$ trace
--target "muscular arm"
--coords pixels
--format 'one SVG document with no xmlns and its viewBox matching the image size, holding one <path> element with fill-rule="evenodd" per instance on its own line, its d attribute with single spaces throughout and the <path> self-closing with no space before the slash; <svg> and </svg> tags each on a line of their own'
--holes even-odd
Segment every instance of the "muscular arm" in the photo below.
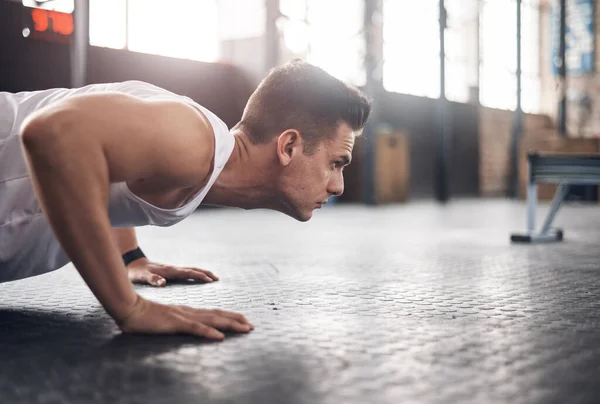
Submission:
<svg viewBox="0 0 600 404">
<path fill-rule="evenodd" d="M 138 247 L 138 243 L 135 230 L 134 228 L 113 228 L 113 234 L 117 244 L 119 251 L 121 255 Z"/>
<path fill-rule="evenodd" d="M 149 102 L 118 94 L 103 94 L 73 97 L 36 113 L 24 125 L 21 133 L 24 150 L 34 185 L 42 207 L 60 243 L 87 284 L 111 316 L 119 323 L 127 319 L 139 299 L 128 279 L 119 247 L 113 236 L 107 210 L 109 183 L 147 178 L 172 186 L 188 187 L 202 180 L 209 172 L 213 146 L 213 140 L 209 127 L 199 113 L 187 105 L 169 101 Z"/>
</svg>

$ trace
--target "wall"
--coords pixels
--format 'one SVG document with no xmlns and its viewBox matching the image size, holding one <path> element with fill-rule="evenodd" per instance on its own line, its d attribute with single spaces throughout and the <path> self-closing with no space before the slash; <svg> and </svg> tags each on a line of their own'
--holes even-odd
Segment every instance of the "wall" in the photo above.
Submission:
<svg viewBox="0 0 600 404">
<path fill-rule="evenodd" d="M 479 137 L 480 159 L 480 190 L 482 196 L 506 196 L 509 187 L 510 159 L 509 154 L 514 112 L 481 107 L 480 110 Z M 532 114 L 524 114 L 523 131 L 525 135 L 543 130 L 547 131 L 552 125 L 552 121 L 548 116 Z"/>
<path fill-rule="evenodd" d="M 8 91 L 12 92 L 54 87 L 68 87 L 70 82 L 70 55 L 69 45 L 65 44 L 34 40 L 30 38 L 24 38 L 22 32 L 25 15 L 20 2 L 8 2 L 0 0 L 0 91 Z"/>
<path fill-rule="evenodd" d="M 408 199 L 434 198 L 435 170 L 435 159 L 438 137 L 438 100 L 395 93 L 384 92 L 376 102 L 374 107 L 379 109 L 378 113 L 380 122 L 383 128 L 388 127 L 394 131 L 406 133 L 410 157 Z M 448 177 L 451 197 L 477 196 L 479 192 L 479 163 L 478 116 L 477 107 L 472 105 L 448 102 L 452 136 L 450 143 L 451 156 Z M 352 164 L 346 171 L 347 184 L 346 194 L 342 200 L 361 200 L 362 190 L 363 160 L 362 156 L 364 139 L 358 138 Z M 399 161 L 398 170 L 403 165 Z"/>
<path fill-rule="evenodd" d="M 551 70 L 551 60 L 552 52 L 550 35 L 551 29 L 551 0 L 543 0 L 541 10 L 541 38 L 542 38 L 540 59 L 541 87 L 541 101 L 542 113 L 549 115 L 557 124 L 558 116 L 558 105 L 560 98 L 562 85 L 566 86 L 567 96 L 567 129 L 569 137 L 600 137 L 600 75 L 596 72 L 600 72 L 600 48 L 596 45 L 594 50 L 595 66 L 595 72 L 582 74 L 568 73 L 566 83 L 561 83 L 558 77 Z M 595 40 L 599 41 L 600 14 L 598 10 L 600 2 L 596 0 L 594 22 L 596 31 Z"/>
</svg>

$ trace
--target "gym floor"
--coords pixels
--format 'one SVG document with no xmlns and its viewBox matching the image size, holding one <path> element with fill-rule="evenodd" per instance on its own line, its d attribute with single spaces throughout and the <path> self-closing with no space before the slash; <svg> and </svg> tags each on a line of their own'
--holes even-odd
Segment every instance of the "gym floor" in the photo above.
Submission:
<svg viewBox="0 0 600 404">
<path fill-rule="evenodd" d="M 545 245 L 510 245 L 509 233 L 525 228 L 525 204 L 521 201 L 493 200 L 457 200 L 444 207 L 429 201 L 391 207 L 332 206 L 317 212 L 309 223 L 300 223 L 274 212 L 208 209 L 171 228 L 140 228 L 140 246 L 156 261 L 209 268 L 222 278 L 215 284 L 177 284 L 162 288 L 135 286 L 142 295 L 159 301 L 201 307 L 216 307 L 244 313 L 257 327 L 250 335 L 232 336 L 218 344 L 186 336 L 122 336 L 71 266 L 41 277 L 0 285 L 0 403 L 332 403 L 598 403 L 600 391 L 600 211 L 596 206 L 569 204 L 560 209 L 555 223 L 565 231 L 565 242 Z M 547 204 L 539 211 L 541 220 Z"/>
</svg>

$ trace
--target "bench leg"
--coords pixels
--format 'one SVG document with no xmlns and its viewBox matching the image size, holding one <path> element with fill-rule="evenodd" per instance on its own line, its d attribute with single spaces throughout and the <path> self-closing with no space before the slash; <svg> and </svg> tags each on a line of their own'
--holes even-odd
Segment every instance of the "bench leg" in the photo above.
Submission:
<svg viewBox="0 0 600 404">
<path fill-rule="evenodd" d="M 540 232 L 538 233 L 535 228 L 537 204 L 537 184 L 532 183 L 528 185 L 527 194 L 527 234 L 515 234 L 511 235 L 511 241 L 517 243 L 536 243 L 562 241 L 563 237 L 562 230 L 558 229 L 554 230 L 550 228 L 560 206 L 567 194 L 569 188 L 568 184 L 560 184 L 558 188 L 549 211 L 545 219 L 544 223 Z"/>
<path fill-rule="evenodd" d="M 533 183 L 528 185 L 527 192 L 527 230 L 529 234 L 533 234 L 535 231 L 536 214 L 537 202 L 537 184 Z"/>
<path fill-rule="evenodd" d="M 540 233 L 544 235 L 548 233 L 553 220 L 561 204 L 568 193 L 569 187 L 567 184 L 560 184 L 554 197 L 550 210 L 547 215 L 544 223 Z"/>
</svg>

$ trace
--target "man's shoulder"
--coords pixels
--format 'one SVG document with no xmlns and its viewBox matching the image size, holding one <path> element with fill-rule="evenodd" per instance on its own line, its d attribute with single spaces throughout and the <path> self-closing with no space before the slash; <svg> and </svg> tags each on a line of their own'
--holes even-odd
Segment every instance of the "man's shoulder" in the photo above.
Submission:
<svg viewBox="0 0 600 404">
<path fill-rule="evenodd" d="M 92 85 L 91 89 L 110 92 L 116 92 L 123 93 L 142 98 L 160 98 L 169 97 L 175 99 L 184 97 L 157 85 L 147 82 L 139 80 L 127 80 L 119 82 Z"/>
</svg>

